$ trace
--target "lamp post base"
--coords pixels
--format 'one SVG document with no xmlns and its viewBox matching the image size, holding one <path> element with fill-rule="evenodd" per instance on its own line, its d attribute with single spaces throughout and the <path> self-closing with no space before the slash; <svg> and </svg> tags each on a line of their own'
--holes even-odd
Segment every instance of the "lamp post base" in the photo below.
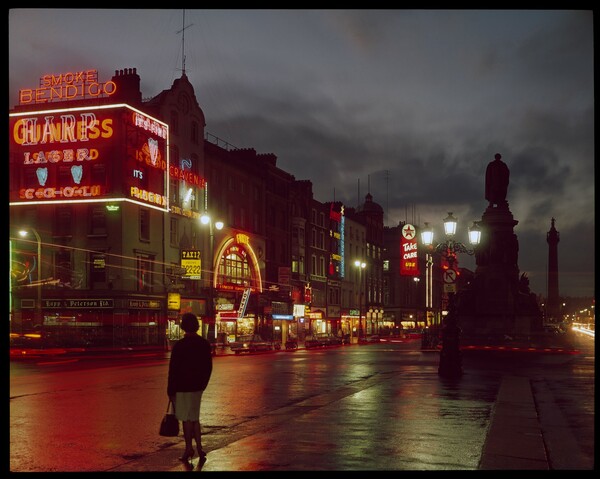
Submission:
<svg viewBox="0 0 600 479">
<path fill-rule="evenodd" d="M 456 321 L 453 316 L 449 315 L 446 319 L 446 322 L 442 330 L 442 348 L 440 354 L 440 361 L 438 369 L 438 375 L 445 377 L 458 377 L 462 375 L 462 355 L 460 349 L 460 337 L 461 329 L 457 326 Z"/>
</svg>

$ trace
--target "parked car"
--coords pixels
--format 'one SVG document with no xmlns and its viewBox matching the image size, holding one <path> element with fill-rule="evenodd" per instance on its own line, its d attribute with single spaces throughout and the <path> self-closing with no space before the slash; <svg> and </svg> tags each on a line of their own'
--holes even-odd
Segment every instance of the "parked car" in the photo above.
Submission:
<svg viewBox="0 0 600 479">
<path fill-rule="evenodd" d="M 251 335 L 244 335 L 237 337 L 235 341 L 229 343 L 229 346 L 235 354 L 239 354 L 243 352 L 252 352 L 273 350 L 274 348 L 273 342 L 269 341 L 263 340 L 261 336 L 257 334 Z"/>
<path fill-rule="evenodd" d="M 319 333 L 314 335 L 305 337 L 305 347 L 307 348 L 322 347 L 338 345 L 342 345 L 342 338 L 329 333 Z"/>
</svg>

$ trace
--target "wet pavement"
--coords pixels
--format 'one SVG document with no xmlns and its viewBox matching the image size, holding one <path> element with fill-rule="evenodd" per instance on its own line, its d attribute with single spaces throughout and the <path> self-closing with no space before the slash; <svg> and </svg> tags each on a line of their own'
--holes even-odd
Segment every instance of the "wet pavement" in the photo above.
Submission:
<svg viewBox="0 0 600 479">
<path fill-rule="evenodd" d="M 560 469 L 593 470 L 593 457 L 583 452 L 572 426 L 573 422 L 557 404 L 554 394 L 539 376 L 544 367 L 556 369 L 574 360 L 576 356 L 565 354 L 551 354 L 536 356 L 537 365 L 529 356 L 494 356 L 488 353 L 465 354 L 463 362 L 464 375 L 456 379 L 442 379 L 437 372 L 439 352 L 416 350 L 410 353 L 415 363 L 398 369 L 391 361 L 378 366 L 377 372 L 368 374 L 349 384 L 338 384 L 322 393 L 268 410 L 264 414 L 246 418 L 233 427 L 213 428 L 202 437 L 208 456 L 201 472 L 232 471 L 350 471 L 435 470 L 539 470 Z M 173 438 L 173 445 L 110 469 L 111 472 L 170 472 L 191 470 L 177 461 L 183 449 L 183 437 Z M 313 354 L 306 350 L 289 354 Z M 203 416 L 203 425 L 212 423 Z M 197 470 L 195 456 L 192 470 Z"/>
</svg>

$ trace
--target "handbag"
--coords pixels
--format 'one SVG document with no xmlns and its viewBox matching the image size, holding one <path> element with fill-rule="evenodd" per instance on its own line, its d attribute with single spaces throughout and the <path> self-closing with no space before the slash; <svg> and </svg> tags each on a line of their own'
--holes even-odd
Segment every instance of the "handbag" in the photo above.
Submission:
<svg viewBox="0 0 600 479">
<path fill-rule="evenodd" d="M 160 436 L 170 437 L 174 437 L 179 435 L 179 422 L 175 414 L 175 410 L 173 402 L 169 399 L 167 410 L 162 420 L 159 431 Z"/>
</svg>

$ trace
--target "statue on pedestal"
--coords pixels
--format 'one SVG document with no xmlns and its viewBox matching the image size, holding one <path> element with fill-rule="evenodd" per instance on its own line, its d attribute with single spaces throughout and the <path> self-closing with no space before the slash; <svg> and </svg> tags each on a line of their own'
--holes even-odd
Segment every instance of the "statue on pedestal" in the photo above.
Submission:
<svg viewBox="0 0 600 479">
<path fill-rule="evenodd" d="M 500 206 L 508 206 L 506 199 L 510 173 L 508 167 L 501 159 L 501 155 L 497 153 L 495 156 L 495 160 L 489 163 L 486 170 L 485 187 L 485 199 L 489 201 L 489 206 L 492 207 L 495 205 Z"/>
</svg>

